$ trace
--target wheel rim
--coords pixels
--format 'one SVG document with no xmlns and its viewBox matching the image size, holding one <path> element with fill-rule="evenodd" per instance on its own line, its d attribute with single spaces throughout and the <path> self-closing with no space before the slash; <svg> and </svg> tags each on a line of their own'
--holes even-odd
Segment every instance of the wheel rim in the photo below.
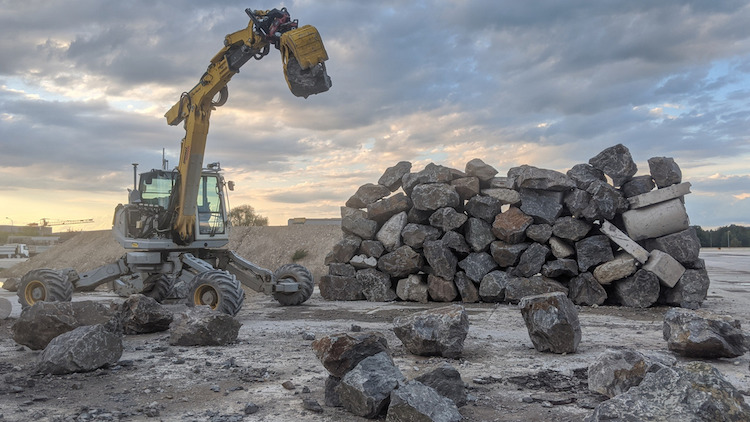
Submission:
<svg viewBox="0 0 750 422">
<path fill-rule="evenodd" d="M 219 294 L 215 288 L 207 284 L 203 284 L 198 287 L 195 291 L 194 296 L 194 304 L 199 305 L 209 305 L 213 310 L 217 308 L 219 301 Z"/>
<path fill-rule="evenodd" d="M 47 298 L 47 293 L 46 288 L 42 282 L 37 280 L 35 280 L 28 283 L 24 291 L 24 295 L 27 303 L 31 305 L 39 301 L 43 301 Z"/>
</svg>

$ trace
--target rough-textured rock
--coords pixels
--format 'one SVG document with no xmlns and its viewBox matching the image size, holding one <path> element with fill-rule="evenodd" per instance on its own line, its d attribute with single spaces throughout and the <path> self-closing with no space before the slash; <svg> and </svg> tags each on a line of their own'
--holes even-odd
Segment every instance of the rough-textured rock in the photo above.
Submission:
<svg viewBox="0 0 750 422">
<path fill-rule="evenodd" d="M 657 249 L 670 255 L 681 264 L 686 266 L 698 261 L 701 244 L 694 227 L 689 227 L 688 229 L 675 233 L 667 235 L 654 239 L 647 240 L 645 243 L 646 248 L 650 251 Z"/>
<path fill-rule="evenodd" d="M 513 271 L 513 275 L 524 277 L 529 277 L 539 273 L 547 258 L 550 253 L 549 248 L 539 243 L 533 243 L 527 248 L 526 248 L 522 254 L 518 264 Z"/>
<path fill-rule="evenodd" d="M 431 241 L 438 240 L 442 234 L 438 228 L 426 225 L 412 223 L 408 223 L 402 230 L 401 235 L 403 243 L 415 249 L 422 249 L 425 241 Z"/>
<path fill-rule="evenodd" d="M 436 390 L 439 394 L 452 400 L 458 408 L 467 404 L 468 399 L 467 396 L 466 385 L 461 378 L 461 374 L 454 367 L 447 363 L 443 363 L 431 371 L 420 376 L 414 379 L 423 384 Z"/>
<path fill-rule="evenodd" d="M 579 267 L 579 271 L 584 272 L 590 268 L 601 263 L 611 261 L 615 258 L 607 236 L 603 235 L 594 235 L 581 240 L 575 243 L 575 248 Z"/>
<path fill-rule="evenodd" d="M 55 337 L 46 347 L 40 356 L 37 370 L 41 373 L 58 375 L 79 372 L 88 372 L 117 362 L 123 353 L 122 337 L 120 333 L 113 333 L 101 324 L 81 326 Z"/>
<path fill-rule="evenodd" d="M 496 241 L 490 244 L 490 251 L 493 258 L 498 265 L 504 268 L 514 266 L 519 260 L 522 254 L 529 245 L 529 243 L 521 243 L 509 244 L 502 241 Z"/>
<path fill-rule="evenodd" d="M 330 374 L 335 377 L 341 378 L 363 360 L 368 357 L 384 352 L 388 352 L 388 346 L 386 338 L 380 332 L 363 332 L 359 333 L 341 333 L 324 336 L 312 342 L 312 348 L 316 356 Z"/>
<path fill-rule="evenodd" d="M 697 270 L 686 270 L 675 286 L 671 289 L 667 289 L 664 293 L 664 302 L 668 304 L 690 309 L 698 309 L 706 299 L 710 282 L 706 269 L 699 269 Z"/>
<path fill-rule="evenodd" d="M 364 359 L 355 367 L 343 376 L 340 382 L 335 389 L 343 406 L 352 413 L 358 416 L 373 419 L 382 413 L 390 403 L 390 394 L 405 378 L 385 351 Z"/>
<path fill-rule="evenodd" d="M 535 296 L 555 292 L 568 293 L 568 289 L 556 280 L 540 276 L 527 277 L 509 277 L 505 284 L 505 302 L 517 303 L 527 296 Z"/>
<path fill-rule="evenodd" d="M 600 264 L 594 269 L 593 274 L 599 283 L 606 285 L 629 276 L 635 273 L 637 269 L 636 264 L 636 260 L 630 255 L 626 253 L 622 253 L 617 255 L 613 260 Z"/>
<path fill-rule="evenodd" d="M 563 210 L 563 206 L 564 192 L 530 189 L 520 189 L 521 203 L 520 209 L 527 215 L 533 217 L 534 221 L 538 223 L 554 224 L 555 220 L 560 216 Z"/>
<path fill-rule="evenodd" d="M 568 192 L 567 192 L 563 200 L 565 206 L 572 216 L 590 221 L 596 220 L 597 212 L 595 204 L 592 204 L 591 195 L 583 189 L 574 189 Z"/>
<path fill-rule="evenodd" d="M 479 283 L 485 275 L 497 267 L 497 265 L 491 255 L 485 252 L 476 252 L 470 254 L 464 259 L 459 262 L 458 266 L 463 269 L 467 277 L 476 283 Z"/>
<path fill-rule="evenodd" d="M 320 279 L 318 285 L 321 296 L 327 300 L 364 300 L 365 298 L 362 291 L 362 287 L 355 276 L 323 275 Z"/>
<path fill-rule="evenodd" d="M 511 277 L 508 273 L 496 270 L 487 274 L 482 278 L 479 289 L 479 295 L 484 302 L 503 302 L 505 299 L 505 289 L 508 281 Z"/>
<path fill-rule="evenodd" d="M 521 199 L 520 194 L 516 191 L 511 189 L 501 188 L 491 188 L 489 189 L 485 189 L 481 191 L 482 194 L 496 199 L 504 205 L 514 205 L 520 203 Z"/>
<path fill-rule="evenodd" d="M 368 218 L 382 224 L 394 215 L 404 211 L 409 211 L 413 206 L 411 199 L 402 193 L 398 193 L 371 204 L 367 205 L 367 212 Z"/>
<path fill-rule="evenodd" d="M 556 259 L 558 260 L 549 261 L 544 264 L 541 270 L 541 274 L 545 277 L 552 278 L 562 277 L 567 278 L 573 277 L 579 275 L 577 261 L 573 259 Z"/>
<path fill-rule="evenodd" d="M 403 317 L 399 317 L 394 320 L 394 332 L 410 353 L 425 356 L 437 355 L 449 358 L 459 358 L 463 352 L 464 341 L 468 333 L 469 325 L 468 316 L 463 306 L 457 305 L 443 307 L 419 312 Z"/>
<path fill-rule="evenodd" d="M 629 181 L 625 183 L 620 187 L 625 197 L 633 197 L 645 193 L 649 192 L 655 188 L 655 184 L 652 177 L 649 175 L 644 175 L 640 176 L 635 176 Z"/>
<path fill-rule="evenodd" d="M 454 283 L 463 303 L 474 303 L 479 301 L 480 297 L 476 286 L 473 281 L 469 279 L 463 271 L 458 271 L 454 277 Z"/>
<path fill-rule="evenodd" d="M 341 228 L 346 233 L 352 234 L 362 239 L 373 239 L 377 231 L 378 223 L 365 217 L 367 212 L 363 212 L 360 214 L 352 214 L 342 217 Z"/>
<path fill-rule="evenodd" d="M 519 189 L 531 189 L 553 191 L 566 191 L 576 187 L 575 183 L 571 178 L 564 174 L 554 170 L 542 169 L 533 166 L 525 165 L 512 168 L 508 171 L 508 177 L 514 177 L 516 185 Z"/>
<path fill-rule="evenodd" d="M 600 305 L 604 303 L 608 296 L 605 290 L 590 272 L 585 272 L 570 280 L 568 284 L 570 299 L 577 305 L 589 306 L 596 305 Z"/>
<path fill-rule="evenodd" d="M 410 208 L 407 213 L 408 222 L 410 223 L 421 224 L 425 225 L 430 224 L 429 219 L 434 212 L 430 210 L 419 210 L 415 208 Z"/>
<path fill-rule="evenodd" d="M 398 248 L 402 245 L 401 238 L 401 233 L 407 223 L 407 212 L 400 212 L 387 220 L 376 234 L 376 239 L 382 243 L 386 251 L 391 252 Z"/>
<path fill-rule="evenodd" d="M 612 296 L 614 300 L 622 305 L 630 307 L 643 308 L 649 307 L 658 301 L 660 289 L 660 284 L 658 279 L 654 274 L 649 271 L 641 269 L 637 271 L 631 276 L 613 283 Z"/>
<path fill-rule="evenodd" d="M 446 207 L 437 210 L 429 216 L 429 221 L 430 225 L 436 228 L 438 228 L 446 232 L 459 229 L 468 219 L 468 216 L 455 210 L 454 208 Z"/>
<path fill-rule="evenodd" d="M 557 218 L 552 227 L 552 234 L 559 238 L 575 242 L 584 238 L 588 234 L 592 227 L 590 223 L 584 220 L 568 216 Z"/>
<path fill-rule="evenodd" d="M 488 223 L 492 223 L 496 215 L 500 213 L 503 203 L 499 200 L 489 196 L 476 195 L 467 201 L 465 205 L 465 209 L 469 216 L 483 220 Z"/>
<path fill-rule="evenodd" d="M 590 186 L 592 182 L 599 181 L 606 181 L 606 177 L 602 171 L 588 164 L 582 163 L 574 165 L 571 169 L 567 171 L 566 175 L 574 181 L 578 189 L 585 191 Z"/>
<path fill-rule="evenodd" d="M 744 343 L 745 339 L 741 327 L 740 321 L 726 315 L 717 315 L 706 311 L 672 308 L 664 315 L 663 334 L 669 349 L 684 356 L 703 358 L 719 358 L 724 357 L 731 358 L 743 355 L 746 351 Z"/>
<path fill-rule="evenodd" d="M 495 177 L 490 180 L 489 185 L 491 189 L 497 188 L 506 189 L 516 189 L 517 187 L 515 181 L 515 177 L 511 176 L 509 177 Z"/>
<path fill-rule="evenodd" d="M 132 295 L 122 304 L 118 315 L 125 334 L 140 334 L 164 331 L 168 330 L 173 318 L 172 313 L 154 299 L 140 294 Z"/>
<path fill-rule="evenodd" d="M 349 235 L 343 238 L 333 247 L 331 252 L 326 256 L 325 261 L 326 265 L 333 263 L 348 263 L 355 254 L 360 246 L 362 239 L 357 236 Z"/>
<path fill-rule="evenodd" d="M 396 278 L 402 278 L 407 276 L 420 270 L 423 264 L 421 255 L 408 246 L 404 245 L 393 251 L 382 256 L 378 262 L 378 269 Z"/>
<path fill-rule="evenodd" d="M 355 255 L 350 261 L 351 266 L 358 270 L 376 268 L 377 266 L 377 259 L 373 257 L 369 257 L 363 254 L 359 255 Z"/>
<path fill-rule="evenodd" d="M 361 253 L 371 257 L 378 258 L 385 252 L 385 247 L 379 241 L 373 240 L 363 240 L 360 245 L 359 250 Z"/>
<path fill-rule="evenodd" d="M 565 241 L 559 238 L 552 236 L 549 240 L 549 244 L 551 252 L 556 258 L 561 259 L 567 258 L 575 255 L 575 248 Z"/>
<path fill-rule="evenodd" d="M 433 184 L 422 184 L 415 186 L 411 196 L 414 207 L 420 210 L 436 210 L 445 207 L 458 207 L 461 200 L 455 188 L 450 185 L 442 183 L 435 183 Z"/>
<path fill-rule="evenodd" d="M 750 414 L 750 407 L 746 404 L 742 395 L 717 369 L 706 363 L 698 362 L 690 362 L 685 367 L 663 368 L 654 373 L 649 373 L 639 385 L 631 388 L 626 392 L 599 404 L 591 415 L 587 418 L 585 422 L 614 421 L 634 421 L 729 422 L 747 421 Z"/>
<path fill-rule="evenodd" d="M 44 349 L 50 341 L 61 334 L 68 332 L 78 327 L 88 325 L 103 324 L 107 322 L 115 315 L 115 311 L 102 303 L 90 301 L 70 302 L 51 302 L 39 301 L 32 306 L 24 309 L 12 327 L 13 338 L 16 343 L 26 346 L 33 350 Z"/>
<path fill-rule="evenodd" d="M 447 280 L 437 276 L 430 274 L 427 282 L 429 295 L 434 301 L 443 302 L 451 302 L 458 296 L 458 292 L 454 283 L 452 280 Z"/>
<path fill-rule="evenodd" d="M 395 300 L 397 296 L 395 292 L 391 287 L 390 277 L 386 274 L 375 269 L 364 269 L 357 272 L 356 276 L 362 288 L 363 294 L 368 301 L 382 302 L 386 302 Z"/>
<path fill-rule="evenodd" d="M 407 277 L 398 281 L 396 292 L 399 298 L 405 301 L 413 301 L 427 303 L 429 298 L 428 293 L 428 286 L 423 279 L 423 275 L 417 274 L 412 274 Z"/>
<path fill-rule="evenodd" d="M 451 185 L 455 188 L 461 199 L 462 200 L 466 200 L 480 193 L 480 180 L 476 177 L 463 177 L 451 181 Z"/>
<path fill-rule="evenodd" d="M 198 306 L 174 315 L 174 319 L 170 327 L 170 336 L 169 341 L 170 345 L 187 346 L 223 346 L 235 342 L 242 324 L 230 315 L 213 311 L 207 306 Z"/>
<path fill-rule="evenodd" d="M 345 205 L 352 208 L 364 208 L 373 203 L 391 194 L 390 188 L 377 184 L 367 183 L 367 184 L 360 186 L 355 194 L 348 199 Z"/>
<path fill-rule="evenodd" d="M 482 182 L 488 183 L 498 172 L 495 168 L 487 164 L 479 158 L 475 158 L 466 163 L 465 170 L 466 175 L 476 177 Z"/>
<path fill-rule="evenodd" d="M 387 422 L 415 421 L 454 422 L 461 421 L 462 417 L 453 401 L 440 395 L 436 390 L 423 384 L 419 381 L 413 380 L 401 385 L 396 389 L 392 390 L 386 418 Z"/>
<path fill-rule="evenodd" d="M 340 384 L 341 379 L 330 374 L 326 379 L 325 385 L 324 396 L 324 402 L 326 406 L 331 407 L 343 407 L 340 398 L 336 391 L 336 387 Z"/>
<path fill-rule="evenodd" d="M 510 244 L 514 244 L 523 242 L 526 236 L 525 231 L 534 221 L 533 217 L 527 215 L 518 208 L 512 207 L 510 209 L 496 216 L 492 226 L 492 232 L 498 239 Z"/>
<path fill-rule="evenodd" d="M 581 330 L 577 310 L 565 293 L 559 292 L 553 292 L 540 295 L 524 297 L 519 304 L 531 340 L 536 350 L 544 352 L 561 353 L 573 353 L 577 350 L 581 337 Z"/>
<path fill-rule="evenodd" d="M 332 263 L 328 265 L 329 270 L 329 274 L 331 275 L 347 277 L 356 277 L 356 270 L 353 265 L 349 264 L 337 263 Z"/>
<path fill-rule="evenodd" d="M 637 173 L 637 167 L 633 160 L 628 148 L 621 144 L 607 148 L 589 160 L 589 164 L 600 170 L 612 179 L 614 186 L 618 187 L 632 178 Z"/>
<path fill-rule="evenodd" d="M 682 182 L 682 175 L 680 167 L 675 162 L 673 158 L 669 157 L 653 157 L 648 159 L 648 163 L 651 176 L 658 188 L 662 188 L 677 184 Z"/>
<path fill-rule="evenodd" d="M 588 390 L 605 395 L 611 398 L 627 391 L 632 387 L 639 385 L 648 373 L 657 371 L 662 368 L 673 366 L 676 360 L 665 356 L 658 359 L 643 354 L 638 351 L 631 349 L 612 350 L 608 349 L 597 357 L 588 367 Z"/>
<path fill-rule="evenodd" d="M 618 214 L 628 210 L 628 202 L 620 191 L 616 189 L 611 185 L 605 182 L 598 181 L 592 182 L 587 191 L 590 195 L 590 203 L 582 212 L 582 216 L 589 220 L 611 220 Z"/>
<path fill-rule="evenodd" d="M 464 237 L 460 234 L 456 232 L 452 231 L 448 231 L 443 235 L 442 239 L 443 245 L 455 252 L 460 256 L 465 255 L 471 252 L 471 250 Z"/>
<path fill-rule="evenodd" d="M 403 176 L 411 171 L 412 164 L 407 161 L 400 161 L 395 165 L 386 169 L 382 176 L 378 179 L 378 184 L 387 187 L 392 192 L 396 191 L 401 185 Z"/>
<path fill-rule="evenodd" d="M 425 259 L 430 267 L 433 274 L 447 280 L 452 280 L 455 274 L 458 261 L 456 257 L 447 246 L 446 247 L 442 241 L 438 240 L 439 241 L 429 241 L 425 242 L 423 251 Z"/>
<path fill-rule="evenodd" d="M 495 236 L 493 235 L 491 225 L 487 222 L 481 219 L 471 217 L 468 221 L 464 230 L 466 243 L 471 247 L 474 252 L 480 252 L 486 250 L 492 242 L 496 240 Z"/>
<path fill-rule="evenodd" d="M 548 224 L 535 224 L 528 227 L 526 231 L 527 238 L 531 240 L 542 244 L 546 244 L 552 235 L 552 226 Z"/>
</svg>

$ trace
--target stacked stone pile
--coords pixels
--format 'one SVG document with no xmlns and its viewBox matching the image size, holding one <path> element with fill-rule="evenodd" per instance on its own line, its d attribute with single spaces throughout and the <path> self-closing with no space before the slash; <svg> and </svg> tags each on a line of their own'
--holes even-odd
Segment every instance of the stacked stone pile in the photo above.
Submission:
<svg viewBox="0 0 750 422">
<path fill-rule="evenodd" d="M 343 237 L 326 257 L 329 272 L 319 282 L 322 297 L 331 300 L 409 301 L 518 302 L 526 296 L 560 291 L 566 293 L 573 302 L 582 306 L 609 303 L 641 308 L 661 303 L 696 309 L 706 297 L 709 281 L 703 262 L 698 256 L 700 243 L 685 210 L 684 195 L 690 193 L 690 183 L 682 181 L 681 170 L 671 157 L 654 157 L 648 160 L 650 174 L 640 175 L 628 149 L 620 143 L 571 168 L 567 173 L 525 165 L 509 169 L 506 176 L 498 176 L 498 171 L 478 158 L 468 162 L 463 171 L 431 163 L 416 173 L 409 162 L 401 162 L 387 169 L 376 184 L 365 184 L 341 207 Z"/>
</svg>

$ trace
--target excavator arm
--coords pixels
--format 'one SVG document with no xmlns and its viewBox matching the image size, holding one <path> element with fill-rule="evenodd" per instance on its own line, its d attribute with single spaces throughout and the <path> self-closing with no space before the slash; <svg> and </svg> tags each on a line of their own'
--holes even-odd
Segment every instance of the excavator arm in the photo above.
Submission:
<svg viewBox="0 0 750 422">
<path fill-rule="evenodd" d="M 173 240 L 178 244 L 190 244 L 195 237 L 195 223 L 198 193 L 211 111 L 227 102 L 228 96 L 227 84 L 243 65 L 252 58 L 259 60 L 269 53 L 271 44 L 281 52 L 284 74 L 291 92 L 300 98 L 327 91 L 332 85 L 324 64 L 328 57 L 317 29 L 309 25 L 299 27 L 297 20 L 292 20 L 286 8 L 261 11 L 245 9 L 250 19 L 247 27 L 226 36 L 223 48 L 212 58 L 206 71 L 195 86 L 188 92 L 183 93 L 178 100 L 165 115 L 168 125 L 183 123 L 186 133 L 182 143 L 178 167 L 179 176 L 171 196 L 169 214 Z"/>
</svg>

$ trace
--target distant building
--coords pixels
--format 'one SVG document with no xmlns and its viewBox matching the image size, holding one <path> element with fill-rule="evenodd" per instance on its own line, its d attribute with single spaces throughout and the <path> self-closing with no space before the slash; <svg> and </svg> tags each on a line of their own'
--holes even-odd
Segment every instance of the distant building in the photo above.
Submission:
<svg viewBox="0 0 750 422">
<path fill-rule="evenodd" d="M 52 227 L 44 226 L 38 226 L 16 225 L 0 225 L 0 233 L 21 234 L 28 235 L 32 233 L 35 235 L 41 236 L 52 235 Z"/>
<path fill-rule="evenodd" d="M 288 226 L 297 225 L 336 225 L 341 226 L 341 218 L 310 218 L 300 217 L 298 218 L 292 218 L 288 220 Z"/>
</svg>

